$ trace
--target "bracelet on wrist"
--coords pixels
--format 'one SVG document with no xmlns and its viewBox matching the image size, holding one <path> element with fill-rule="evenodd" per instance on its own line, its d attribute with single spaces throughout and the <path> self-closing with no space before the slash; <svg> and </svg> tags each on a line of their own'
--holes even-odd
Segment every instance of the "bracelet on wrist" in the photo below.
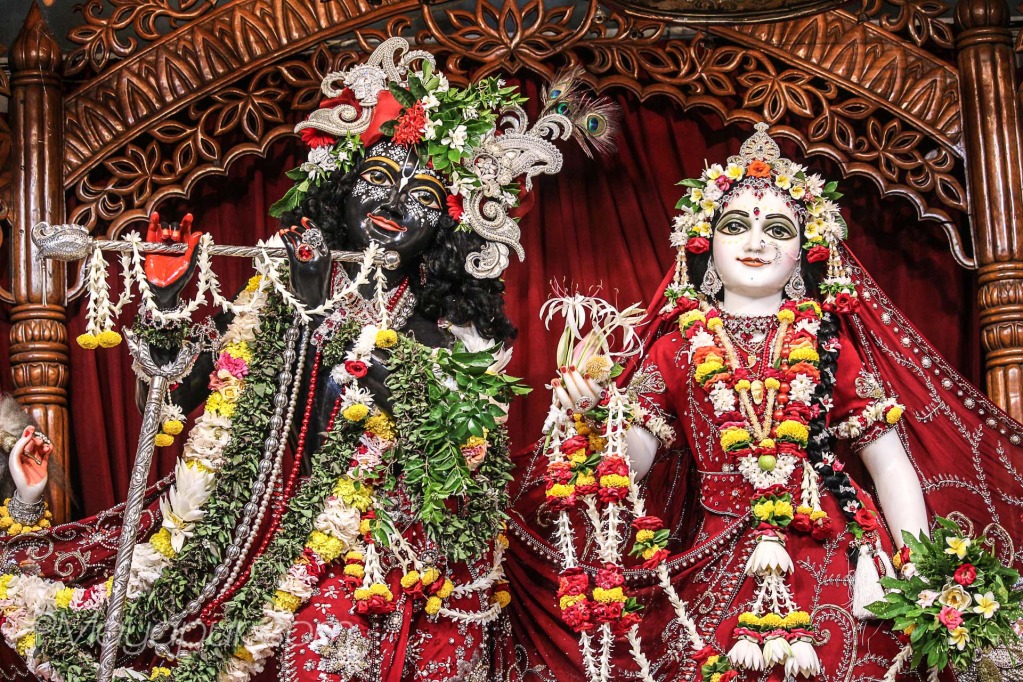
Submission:
<svg viewBox="0 0 1023 682">
<path fill-rule="evenodd" d="M 27 504 L 21 501 L 16 493 L 10 498 L 6 499 L 0 509 L 0 531 L 11 537 L 27 533 L 36 532 L 51 526 L 52 515 L 45 501 L 41 499 L 33 504 Z"/>
</svg>

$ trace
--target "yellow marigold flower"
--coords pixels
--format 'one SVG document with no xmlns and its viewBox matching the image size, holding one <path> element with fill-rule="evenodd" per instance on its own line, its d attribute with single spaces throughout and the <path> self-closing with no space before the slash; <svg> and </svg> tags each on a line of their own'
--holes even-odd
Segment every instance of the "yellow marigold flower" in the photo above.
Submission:
<svg viewBox="0 0 1023 682">
<path fill-rule="evenodd" d="M 357 484 L 351 479 L 346 477 L 338 480 L 333 491 L 334 495 L 342 499 L 342 501 L 364 513 L 372 505 L 372 488 L 364 483 Z"/>
<path fill-rule="evenodd" d="M 653 539 L 654 535 L 654 531 L 647 529 L 642 529 L 637 532 L 636 537 L 636 542 L 646 542 Z"/>
<path fill-rule="evenodd" d="M 820 519 L 827 518 L 828 516 L 827 512 L 820 510 L 815 510 L 810 513 L 810 518 L 812 521 L 816 521 Z"/>
<path fill-rule="evenodd" d="M 805 505 L 801 505 L 796 508 L 797 513 L 809 516 L 813 511 L 811 507 Z"/>
<path fill-rule="evenodd" d="M 724 369 L 723 363 L 719 360 L 709 356 L 707 360 L 697 366 L 695 373 L 695 379 L 698 383 L 702 384 L 710 377 Z"/>
<path fill-rule="evenodd" d="M 503 609 L 507 607 L 511 600 L 511 595 L 509 591 L 505 590 L 501 590 L 494 593 L 491 599 L 491 601 L 498 604 Z"/>
<path fill-rule="evenodd" d="M 594 381 L 598 383 L 603 383 L 609 380 L 610 376 L 610 372 L 613 367 L 613 363 L 607 356 L 601 355 L 597 355 L 592 357 L 583 365 L 582 369 L 583 373 L 587 375 Z"/>
<path fill-rule="evenodd" d="M 720 682 L 720 681 L 722 677 L 722 673 L 715 673 L 711 675 L 709 682 Z"/>
<path fill-rule="evenodd" d="M 438 597 L 442 599 L 447 599 L 452 593 L 454 589 L 454 583 L 449 579 L 445 579 L 443 584 L 438 590 L 435 594 Z"/>
<path fill-rule="evenodd" d="M 467 440 L 461 447 L 461 448 L 465 449 L 478 447 L 484 445 L 487 443 L 486 439 L 478 436 L 470 436 Z"/>
<path fill-rule="evenodd" d="M 617 474 L 611 474 L 600 477 L 600 486 L 607 488 L 624 488 L 630 486 L 630 481 L 628 477 Z"/>
<path fill-rule="evenodd" d="M 500 546 L 501 548 L 506 549 L 510 546 L 507 538 L 504 533 L 499 533 L 496 538 L 496 544 Z"/>
<path fill-rule="evenodd" d="M 619 602 L 624 603 L 627 599 L 621 587 L 615 587 L 611 589 L 604 589 L 596 586 L 593 590 L 593 596 L 594 600 L 603 603 Z"/>
<path fill-rule="evenodd" d="M 161 426 L 163 433 L 173 436 L 179 435 L 183 430 L 184 425 L 180 420 L 174 419 L 166 420 Z"/>
<path fill-rule="evenodd" d="M 580 486 L 584 486 L 593 485 L 596 481 L 595 475 L 590 474 L 579 474 L 576 479 L 575 485 Z"/>
<path fill-rule="evenodd" d="M 736 445 L 750 441 L 751 437 L 749 433 L 746 429 L 738 428 L 731 428 L 725 430 L 721 435 L 721 444 L 723 449 L 727 450 Z"/>
<path fill-rule="evenodd" d="M 302 604 L 302 599 L 294 595 L 282 590 L 276 590 L 273 599 L 274 604 L 277 608 L 293 612 L 297 610 Z"/>
<path fill-rule="evenodd" d="M 25 528 L 22 524 L 17 522 L 13 522 L 8 530 L 8 534 L 13 536 L 21 534 L 25 532 Z"/>
<path fill-rule="evenodd" d="M 309 549 L 319 555 L 325 563 L 330 563 L 337 559 L 341 554 L 344 548 L 344 543 L 340 540 L 324 533 L 320 531 L 314 530 L 308 535 L 305 545 Z"/>
<path fill-rule="evenodd" d="M 361 579 L 364 577 L 365 573 L 362 565 L 355 563 L 345 565 L 344 570 L 345 575 Z"/>
<path fill-rule="evenodd" d="M 715 317 L 707 320 L 706 325 L 709 329 L 715 331 L 723 327 L 723 320 L 719 317 Z"/>
<path fill-rule="evenodd" d="M 703 312 L 697 308 L 681 315 L 679 319 L 679 326 L 683 329 L 693 322 L 704 321 L 706 318 Z"/>
<path fill-rule="evenodd" d="M 794 312 L 788 309 L 783 309 L 778 312 L 777 316 L 780 322 L 785 322 L 790 323 L 794 321 L 795 317 Z"/>
<path fill-rule="evenodd" d="M 246 647 L 239 645 L 235 650 L 233 656 L 244 661 L 251 662 L 254 660 L 252 655 L 250 651 Z"/>
<path fill-rule="evenodd" d="M 774 513 L 775 517 L 793 517 L 793 507 L 789 502 L 782 500 L 777 500 L 774 505 Z"/>
<path fill-rule="evenodd" d="M 771 390 L 778 390 L 781 385 L 779 380 L 773 377 L 770 377 L 765 380 L 764 384 L 766 389 Z"/>
<path fill-rule="evenodd" d="M 794 611 L 786 616 L 786 620 L 790 623 L 792 627 L 805 627 L 811 625 L 811 619 L 809 614 L 804 611 Z"/>
<path fill-rule="evenodd" d="M 48 528 L 52 525 L 49 519 L 44 519 L 40 521 L 38 525 L 42 528 Z"/>
<path fill-rule="evenodd" d="M 577 434 L 585 436 L 589 436 L 593 432 L 591 428 L 586 424 L 587 423 L 580 418 L 575 420 L 575 427 Z M 578 417 L 582 417 L 577 413 L 573 416 Z"/>
<path fill-rule="evenodd" d="M 421 578 L 423 585 L 428 586 L 435 582 L 440 576 L 439 570 L 433 567 L 430 567 L 423 571 Z"/>
<path fill-rule="evenodd" d="M 12 574 L 4 574 L 0 576 L 0 599 L 7 599 L 8 597 L 7 592 L 9 584 L 15 576 Z"/>
<path fill-rule="evenodd" d="M 901 405 L 895 405 L 888 410 L 885 414 L 885 419 L 888 424 L 893 425 L 899 421 L 903 415 L 904 409 Z"/>
<path fill-rule="evenodd" d="M 224 349 L 224 352 L 234 358 L 243 360 L 247 363 L 251 363 L 252 359 L 252 351 L 247 342 L 243 341 L 229 343 Z"/>
<path fill-rule="evenodd" d="M 76 341 L 81 348 L 88 350 L 96 349 L 99 345 L 98 337 L 89 333 L 84 333 L 76 337 Z"/>
<path fill-rule="evenodd" d="M 656 546 L 652 546 L 644 550 L 641 555 L 644 560 L 650 560 L 656 553 L 661 548 Z"/>
<path fill-rule="evenodd" d="M 29 633 L 17 639 L 16 646 L 17 653 L 23 657 L 27 655 L 29 651 L 35 648 L 36 644 L 36 633 Z"/>
<path fill-rule="evenodd" d="M 373 583 L 369 588 L 370 595 L 381 596 L 389 601 L 393 599 L 393 595 L 387 585 L 380 583 Z"/>
<path fill-rule="evenodd" d="M 114 348 L 122 342 L 122 337 L 118 332 L 111 329 L 102 331 L 96 338 L 100 347 L 105 348 Z"/>
<path fill-rule="evenodd" d="M 371 532 L 372 526 L 371 519 L 365 518 L 360 521 L 359 530 L 361 534 L 366 534 Z"/>
<path fill-rule="evenodd" d="M 261 275 L 253 275 L 247 282 L 246 286 L 244 290 L 249 293 L 253 293 L 257 291 L 259 287 L 262 277 Z"/>
<path fill-rule="evenodd" d="M 360 551 L 352 550 L 347 552 L 344 557 L 346 561 L 355 561 L 359 562 L 364 561 L 364 556 Z"/>
<path fill-rule="evenodd" d="M 408 589 L 414 586 L 418 582 L 420 581 L 420 575 L 418 571 L 412 570 L 405 574 L 401 579 L 400 583 L 403 588 Z"/>
<path fill-rule="evenodd" d="M 173 444 L 174 440 L 173 436 L 163 433 L 161 433 L 156 435 L 154 439 L 154 443 L 156 447 L 167 447 Z"/>
<path fill-rule="evenodd" d="M 764 500 L 764 501 L 757 503 L 753 508 L 754 515 L 761 520 L 766 520 L 771 518 L 775 510 L 775 503 L 770 500 Z"/>
<path fill-rule="evenodd" d="M 369 409 L 365 404 L 357 403 L 345 408 L 342 412 L 342 416 L 349 421 L 356 422 L 363 420 L 369 413 Z"/>
<path fill-rule="evenodd" d="M 716 664 L 720 659 L 720 655 L 712 655 L 706 659 L 705 665 L 712 666 Z"/>
<path fill-rule="evenodd" d="M 14 523 L 13 518 L 9 516 L 9 514 L 5 508 L 0 513 L 0 529 L 9 529 Z"/>
<path fill-rule="evenodd" d="M 587 455 L 585 449 L 581 449 L 568 456 L 569 462 L 573 464 L 581 464 L 587 459 Z"/>
<path fill-rule="evenodd" d="M 65 587 L 58 590 L 54 598 L 55 604 L 59 610 L 68 608 L 74 596 L 74 589 Z"/>
<path fill-rule="evenodd" d="M 591 449 L 597 452 L 603 451 L 608 443 L 607 439 L 597 434 L 590 434 L 588 438 L 589 440 L 589 445 Z"/>
<path fill-rule="evenodd" d="M 154 667 L 151 672 L 149 678 L 151 680 L 156 680 L 167 677 L 170 677 L 172 673 L 170 669 L 165 667 Z"/>
<path fill-rule="evenodd" d="M 436 615 L 440 610 L 442 606 L 442 600 L 435 596 L 433 596 L 428 599 L 424 609 L 428 615 Z"/>
<path fill-rule="evenodd" d="M 360 587 L 354 591 L 354 596 L 355 600 L 363 600 L 368 599 L 371 595 L 369 589 Z"/>
<path fill-rule="evenodd" d="M 814 363 L 819 362 L 819 353 L 812 347 L 805 346 L 795 348 L 791 351 L 788 358 L 790 363 L 794 364 L 798 362 L 803 361 Z"/>
<path fill-rule="evenodd" d="M 380 348 L 390 348 L 396 345 L 398 339 L 397 334 L 394 330 L 388 329 L 383 330 L 379 330 L 376 335 L 375 340 L 375 345 Z"/>
<path fill-rule="evenodd" d="M 574 485 L 570 484 L 555 484 L 547 491 L 547 495 L 551 497 L 560 498 L 568 497 L 570 495 L 574 493 L 575 489 Z"/>
<path fill-rule="evenodd" d="M 793 420 L 786 420 L 779 423 L 775 430 L 776 437 L 785 437 L 800 444 L 805 445 L 809 435 L 807 427 L 801 423 Z"/>
<path fill-rule="evenodd" d="M 585 595 L 579 594 L 581 595 L 566 595 L 561 597 L 559 604 L 561 610 L 564 610 L 585 599 Z"/>
<path fill-rule="evenodd" d="M 751 612 L 745 612 L 740 615 L 738 621 L 740 626 L 753 627 L 759 626 L 760 618 Z"/>
<path fill-rule="evenodd" d="M 364 424 L 365 430 L 384 440 L 395 440 L 394 424 L 387 416 L 381 413 L 377 413 L 369 417 Z"/>
<path fill-rule="evenodd" d="M 171 543 L 171 538 L 169 530 L 165 528 L 161 528 L 161 530 L 152 536 L 149 541 L 151 545 L 154 549 L 168 558 L 172 558 L 177 554 Z"/>
<path fill-rule="evenodd" d="M 751 381 L 743 379 L 736 382 L 735 386 L 735 390 L 740 391 L 746 391 L 750 390 L 751 386 Z"/>
<path fill-rule="evenodd" d="M 759 446 L 763 448 L 771 448 L 775 447 L 775 441 L 770 438 L 764 438 L 759 442 Z"/>
<path fill-rule="evenodd" d="M 112 593 L 113 583 L 113 578 L 112 576 L 106 580 L 104 584 L 108 597 Z"/>
<path fill-rule="evenodd" d="M 778 614 L 772 613 L 768 613 L 761 617 L 760 621 L 760 625 L 767 628 L 780 628 L 783 622 L 783 618 Z"/>
</svg>

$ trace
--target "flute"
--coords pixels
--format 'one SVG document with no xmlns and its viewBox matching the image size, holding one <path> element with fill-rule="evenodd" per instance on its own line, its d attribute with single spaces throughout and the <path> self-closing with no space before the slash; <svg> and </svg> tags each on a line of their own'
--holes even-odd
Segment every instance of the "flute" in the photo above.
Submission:
<svg viewBox="0 0 1023 682">
<path fill-rule="evenodd" d="M 68 262 L 85 258 L 97 247 L 103 251 L 123 253 L 130 252 L 135 248 L 141 253 L 172 254 L 185 254 L 187 246 L 182 243 L 171 244 L 144 242 L 134 245 L 129 241 L 92 238 L 85 226 L 74 224 L 64 224 L 52 225 L 44 221 L 36 224 L 31 231 L 32 240 L 38 250 L 38 258 Z M 263 254 L 280 257 L 287 257 L 287 250 L 282 247 L 238 246 L 212 244 L 207 251 L 211 255 L 253 258 Z M 400 265 L 399 253 L 388 249 L 375 258 L 375 263 L 389 270 L 394 270 Z M 332 250 L 330 254 L 332 261 L 360 263 L 364 260 L 364 253 L 356 251 Z"/>
</svg>

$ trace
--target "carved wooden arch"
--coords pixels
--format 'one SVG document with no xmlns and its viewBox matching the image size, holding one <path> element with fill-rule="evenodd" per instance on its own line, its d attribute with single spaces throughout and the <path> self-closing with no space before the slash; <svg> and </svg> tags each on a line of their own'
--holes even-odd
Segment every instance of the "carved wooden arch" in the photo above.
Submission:
<svg viewBox="0 0 1023 682">
<path fill-rule="evenodd" d="M 597 90 L 624 88 L 641 98 L 668 95 L 683 106 L 714 110 L 724 122 L 768 120 L 777 134 L 793 139 L 808 154 L 833 158 L 844 174 L 871 177 L 883 194 L 905 197 L 923 219 L 938 221 L 946 231 L 958 262 L 969 267 L 974 264 L 962 230 L 967 201 L 962 182 L 962 137 L 957 68 L 917 44 L 930 39 L 941 50 L 949 42 L 937 23 L 882 15 L 877 26 L 839 10 L 771 24 L 708 28 L 705 32 L 678 36 L 663 22 L 602 10 L 596 2 L 549 8 L 543 0 L 477 2 L 475 12 L 425 5 L 415 0 L 388 0 L 373 6 L 354 0 L 301 4 L 283 0 L 232 0 L 216 7 L 183 1 L 177 29 L 166 35 L 145 31 L 157 9 L 124 17 L 148 45 L 120 43 L 88 9 L 103 0 L 90 0 L 78 39 L 83 47 L 70 57 L 70 71 L 99 73 L 64 100 L 68 119 L 65 165 L 66 188 L 77 196 L 71 219 L 113 232 L 146 215 L 160 200 L 187 195 L 203 177 L 225 173 L 234 160 L 250 154 L 264 154 L 271 143 L 292 131 L 291 113 L 315 107 L 323 74 L 354 62 L 384 36 L 401 33 L 431 47 L 456 82 L 497 71 L 513 73 L 525 68 L 545 75 L 566 62 L 583 64 Z M 347 35 L 356 38 L 356 46 L 333 49 L 324 45 Z M 917 34 L 905 39 L 895 31 L 909 27 Z M 931 35 L 920 35 L 920 27 L 932 26 Z M 919 11 L 906 1 L 902 12 Z M 108 68 L 111 55 L 123 58 Z"/>
</svg>

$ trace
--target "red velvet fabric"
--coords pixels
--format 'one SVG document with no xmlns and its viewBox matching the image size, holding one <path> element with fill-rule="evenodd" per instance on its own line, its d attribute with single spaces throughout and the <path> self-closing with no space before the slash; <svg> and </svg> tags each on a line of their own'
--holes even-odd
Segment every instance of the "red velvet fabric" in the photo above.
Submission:
<svg viewBox="0 0 1023 682">
<path fill-rule="evenodd" d="M 507 271 L 507 313 L 520 330 L 510 371 L 525 378 L 536 391 L 513 406 L 510 423 L 514 446 L 523 447 L 537 437 L 549 400 L 544 386 L 552 371 L 557 330 L 547 332 L 537 317 L 537 309 L 548 296 L 552 280 L 588 289 L 601 284 L 601 295 L 624 304 L 649 300 L 674 258 L 668 241 L 673 205 L 681 193 L 675 182 L 699 174 L 705 159 L 721 159 L 734 152 L 751 131 L 740 126 L 723 127 L 714 114 L 682 110 L 662 97 L 641 104 L 633 98 L 620 96 L 624 117 L 618 152 L 611 161 L 591 162 L 579 149 L 566 145 L 565 167 L 558 176 L 535 179 L 536 207 L 521 222 L 527 259 Z M 832 164 L 815 156 L 809 165 L 842 182 L 853 248 L 884 289 L 957 369 L 974 382 L 980 378 L 972 275 L 955 264 L 938 225 L 918 222 L 904 199 L 881 199 L 873 184 L 860 178 L 841 179 Z M 70 387 L 72 479 L 82 515 L 93 514 L 124 499 L 140 421 L 135 402 L 133 380 L 125 346 L 112 350 L 83 351 L 72 343 Z M 278 229 L 266 210 L 290 185 L 283 172 L 295 166 L 296 140 L 276 144 L 265 160 L 245 159 L 233 166 L 229 177 L 206 180 L 186 205 L 160 205 L 161 216 L 171 219 L 193 211 L 197 229 L 211 232 L 218 243 L 250 244 Z M 240 285 L 251 271 L 241 259 L 217 259 L 215 265 L 227 292 Z M 153 477 L 169 472 L 178 453 L 177 446 L 158 452 Z M 69 310 L 71 339 L 84 330 L 84 301 L 77 301 Z M 0 338 L 0 355 L 6 363 L 7 333 Z M 525 91 L 535 98 L 537 85 L 527 81 Z M 9 372 L 3 372 L 4 387 L 9 388 Z M 800 158 L 798 150 L 787 148 L 787 154 Z"/>
</svg>

